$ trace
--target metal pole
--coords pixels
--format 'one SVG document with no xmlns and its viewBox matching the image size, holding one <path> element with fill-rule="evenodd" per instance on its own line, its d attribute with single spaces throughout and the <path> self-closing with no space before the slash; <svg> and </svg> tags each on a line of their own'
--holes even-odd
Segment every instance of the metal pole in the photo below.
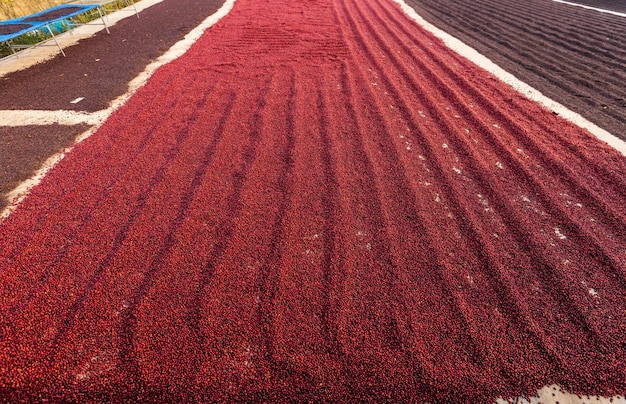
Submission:
<svg viewBox="0 0 626 404">
<path fill-rule="evenodd" d="M 66 55 L 57 40 L 54 34 L 49 25 L 50 24 L 46 24 L 46 27 L 51 35 L 53 40 L 60 50 L 63 56 L 66 57 Z"/>
<path fill-rule="evenodd" d="M 101 7 L 104 7 L 102 6 L 98 6 L 97 9 L 104 26 L 108 34 L 110 34 L 109 28 L 108 27 L 106 23 L 102 12 Z"/>
</svg>

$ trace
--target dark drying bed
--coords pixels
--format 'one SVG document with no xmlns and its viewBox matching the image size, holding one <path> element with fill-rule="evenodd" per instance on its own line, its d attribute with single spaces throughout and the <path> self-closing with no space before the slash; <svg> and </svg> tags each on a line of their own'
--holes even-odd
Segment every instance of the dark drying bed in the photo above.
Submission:
<svg viewBox="0 0 626 404">
<path fill-rule="evenodd" d="M 119 21 L 111 35 L 99 34 L 81 41 L 81 46 L 69 48 L 70 58 L 58 57 L 25 70 L 12 73 L 0 78 L 0 109 L 68 109 L 94 111 L 108 107 L 110 101 L 127 91 L 129 81 L 139 74 L 151 60 L 156 59 L 209 15 L 213 14 L 223 4 L 222 0 L 199 1 L 195 0 L 165 0 L 142 11 L 141 18 L 129 18 Z M 33 175 L 46 158 L 72 143 L 74 138 L 86 129 L 78 126 L 70 128 L 58 125 L 26 128 L 2 127 L 0 122 L 0 195 L 6 194 L 18 184 Z M 32 145 L 33 139 L 39 139 L 49 146 L 48 150 L 42 145 Z M 8 204 L 6 198 L 0 196 L 0 210 Z M 69 102 L 79 97 L 86 97 L 79 103 L 73 105 Z M 61 88 L 62 92 L 54 91 Z"/>
<path fill-rule="evenodd" d="M 465 42 L 523 81 L 621 139 L 626 141 L 626 70 L 626 18 L 557 2 L 540 0 L 515 1 L 479 0 L 468 2 L 461 0 L 407 0 L 408 4 L 428 21 Z M 626 2 L 606 0 L 573 0 L 582 5 L 625 11 Z M 618 3 L 625 4 L 621 9 L 617 7 Z"/>
<path fill-rule="evenodd" d="M 25 18 L 20 21 L 27 22 L 43 22 L 60 19 L 68 15 L 68 17 L 77 12 L 81 12 L 86 11 L 85 7 L 71 6 L 70 7 L 56 8 L 44 13 Z"/>
<path fill-rule="evenodd" d="M 8 23 L 10 24 L 6 24 L 0 25 L 0 35 L 6 35 L 13 34 L 15 33 L 31 27 L 31 25 L 29 24 L 15 23 L 16 24 Z"/>
</svg>

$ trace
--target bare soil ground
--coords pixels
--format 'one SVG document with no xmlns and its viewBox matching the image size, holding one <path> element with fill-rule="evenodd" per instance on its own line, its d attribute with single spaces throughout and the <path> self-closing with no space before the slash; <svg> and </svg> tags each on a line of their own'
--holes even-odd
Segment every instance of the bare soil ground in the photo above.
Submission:
<svg viewBox="0 0 626 404">
<path fill-rule="evenodd" d="M 409 19 L 394 2 L 383 0 L 238 0 L 233 11 L 215 25 L 183 56 L 162 68 L 90 138 L 75 147 L 0 227 L 0 393 L 12 400 L 212 402 L 381 402 L 480 403 L 531 394 L 553 382 L 576 394 L 623 394 L 626 377 L 626 158 L 588 133 L 529 100 L 452 51 Z"/>
<path fill-rule="evenodd" d="M 466 1 L 462 0 L 409 0 L 406 2 L 428 21 L 462 40 L 520 79 L 622 139 L 626 138 L 626 18 L 607 14 L 546 0 L 515 1 L 487 0 Z M 608 2 L 600 0 L 585 0 L 577 2 L 600 7 Z"/>
</svg>

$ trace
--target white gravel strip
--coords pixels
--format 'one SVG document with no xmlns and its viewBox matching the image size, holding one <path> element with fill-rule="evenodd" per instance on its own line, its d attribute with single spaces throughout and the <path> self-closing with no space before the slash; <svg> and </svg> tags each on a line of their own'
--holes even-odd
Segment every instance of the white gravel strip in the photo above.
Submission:
<svg viewBox="0 0 626 404">
<path fill-rule="evenodd" d="M 598 11 L 599 12 L 613 15 L 622 17 L 626 17 L 626 14 L 610 10 L 603 9 L 575 3 L 562 0 L 552 0 L 556 2 L 569 5 L 579 7 L 590 10 Z"/>
<path fill-rule="evenodd" d="M 47 125 L 56 124 L 65 125 L 88 124 L 95 125 L 101 123 L 107 117 L 106 110 L 92 113 L 63 110 L 52 111 L 40 110 L 0 110 L 0 126 L 6 126 L 13 127 L 35 125 Z"/>
</svg>

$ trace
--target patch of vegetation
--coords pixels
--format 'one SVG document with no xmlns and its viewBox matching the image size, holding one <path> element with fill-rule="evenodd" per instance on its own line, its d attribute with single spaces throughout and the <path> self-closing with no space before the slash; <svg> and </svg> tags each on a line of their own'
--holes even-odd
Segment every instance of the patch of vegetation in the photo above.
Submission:
<svg viewBox="0 0 626 404">
<path fill-rule="evenodd" d="M 18 37 L 11 41 L 12 44 L 17 46 L 24 45 L 33 45 L 44 41 L 52 37 L 49 33 L 43 30 L 34 30 Z M 0 45 L 0 59 L 12 55 L 14 53 L 6 42 Z M 15 49 L 15 52 L 19 52 L 20 49 Z"/>
<path fill-rule="evenodd" d="M 76 26 L 85 24 L 100 18 L 100 14 L 96 8 L 87 12 L 71 18 L 51 24 L 51 29 L 55 35 L 63 33 Z M 18 46 L 23 45 L 34 45 L 52 38 L 46 28 L 32 31 L 13 39 L 11 43 Z M 116 10 L 126 7 L 127 3 L 123 0 L 117 0 L 103 6 L 107 14 Z M 10 47 L 7 43 L 0 43 L 0 59 L 10 56 L 14 54 Z M 0 12 L 2 13 L 12 7 L 12 0 L 0 0 Z M 17 53 L 21 49 L 15 49 Z"/>
</svg>

